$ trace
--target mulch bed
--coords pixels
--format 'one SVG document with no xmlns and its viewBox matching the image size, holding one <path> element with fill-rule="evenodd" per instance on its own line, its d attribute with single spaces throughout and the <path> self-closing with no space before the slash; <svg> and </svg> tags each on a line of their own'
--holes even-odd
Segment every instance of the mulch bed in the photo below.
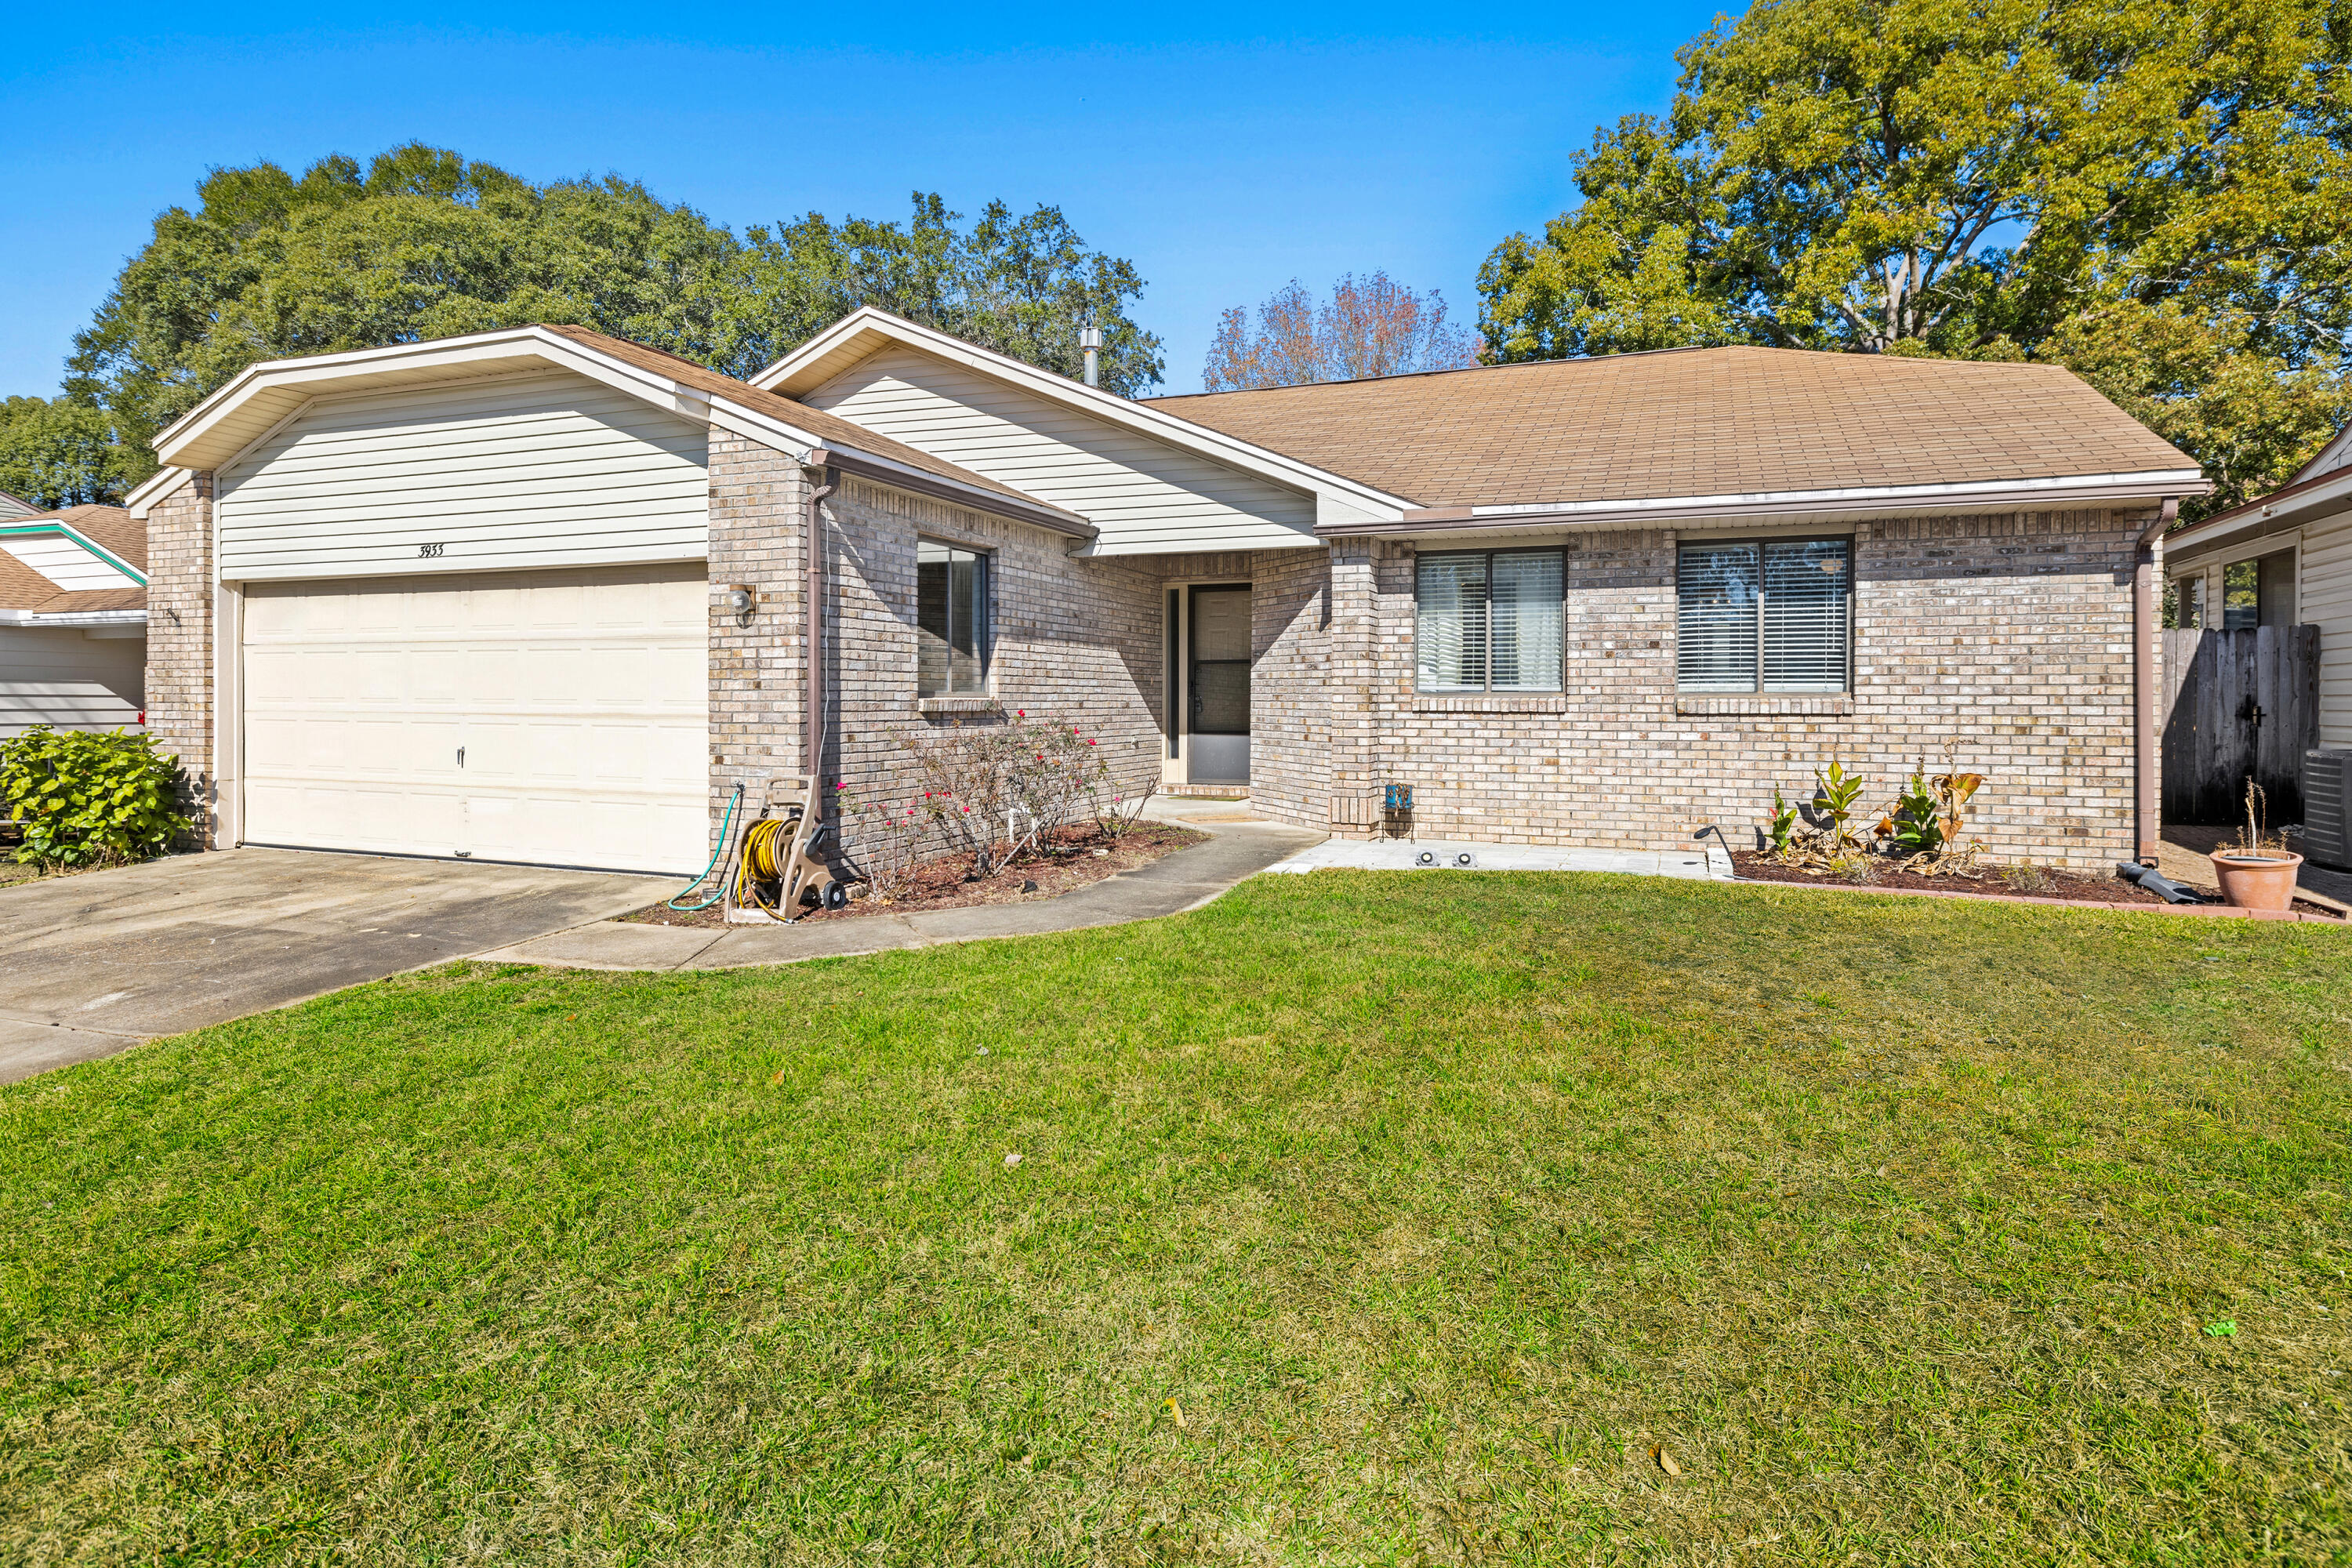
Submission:
<svg viewBox="0 0 2352 1568">
<path fill-rule="evenodd" d="M 905 914 L 934 910 L 1005 904 L 1052 898 L 1150 863 L 1211 837 L 1192 830 L 1157 823 L 1140 823 L 1111 843 L 1092 825 L 1066 827 L 1048 836 L 1045 853 L 1024 854 L 995 876 L 972 879 L 967 856 L 937 858 L 918 869 L 912 888 L 887 902 L 860 894 L 841 910 L 811 910 L 802 916 L 803 921 L 851 920 L 872 914 Z M 688 915 L 662 904 L 621 918 L 625 921 L 671 926 L 716 928 L 724 923 L 719 905 Z"/>
<path fill-rule="evenodd" d="M 1740 879 L 1805 884 L 1840 884 L 1891 891 L 1915 890 L 2047 899 L 2090 903 L 2164 906 L 2168 900 L 2117 876 L 2091 877 L 2044 868 L 2038 884 L 2013 885 L 1996 869 L 1973 877 L 1955 875 L 1931 877 L 1898 869 L 1891 865 L 1873 866 L 1874 874 L 1867 881 L 1784 865 L 1757 852 L 1734 851 L 1732 857 Z M 2298 911 L 2339 919 L 2338 911 L 2297 898 L 2293 907 Z M 2221 901 L 2210 889 L 2191 889 L 2207 895 L 2210 903 Z"/>
</svg>

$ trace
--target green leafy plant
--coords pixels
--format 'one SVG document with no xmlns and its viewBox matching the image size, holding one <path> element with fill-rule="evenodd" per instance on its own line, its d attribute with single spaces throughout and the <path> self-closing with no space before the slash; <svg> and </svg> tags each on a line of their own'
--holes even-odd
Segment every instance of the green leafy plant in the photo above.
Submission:
<svg viewBox="0 0 2352 1568">
<path fill-rule="evenodd" d="M 177 757 L 159 754 L 150 736 L 56 730 L 44 724 L 0 743 L 0 796 L 24 836 L 16 860 L 48 868 L 93 867 L 146 858 L 160 853 L 193 826 L 178 804 Z"/>
<path fill-rule="evenodd" d="M 1861 775 L 1845 772 L 1840 760 L 1832 759 L 1824 769 L 1815 770 L 1817 788 L 1812 805 L 1826 823 L 1827 850 L 1833 855 L 1850 848 L 1860 848 L 1860 840 L 1849 826 L 1865 784 Z"/>
<path fill-rule="evenodd" d="M 1787 800 L 1777 784 L 1774 791 L 1772 811 L 1768 820 L 1766 831 L 1769 850 L 1776 858 L 1786 859 L 1795 851 L 1795 826 L 1798 816 L 1797 808 Z"/>
<path fill-rule="evenodd" d="M 1948 846 L 1945 816 L 1920 765 L 1898 793 L 1889 812 L 1881 820 L 1876 830 L 1901 857 L 1933 856 Z"/>
<path fill-rule="evenodd" d="M 1875 832 L 1896 855 L 1907 862 L 1925 861 L 1937 864 L 1954 857 L 1964 861 L 1978 847 L 1962 847 L 1967 805 L 1985 782 L 1982 775 L 1961 772 L 1948 756 L 1945 772 L 1927 776 L 1923 758 L 1877 824 Z"/>
</svg>

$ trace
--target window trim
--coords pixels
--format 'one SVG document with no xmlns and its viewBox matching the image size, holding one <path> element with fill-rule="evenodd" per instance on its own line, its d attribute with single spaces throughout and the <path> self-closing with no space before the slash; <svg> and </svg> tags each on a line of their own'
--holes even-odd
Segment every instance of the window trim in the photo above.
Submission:
<svg viewBox="0 0 2352 1568">
<path fill-rule="evenodd" d="M 1414 630 L 1412 662 L 1414 693 L 1432 697 L 1466 697 L 1549 698 L 1564 696 L 1567 687 L 1568 642 L 1566 607 L 1568 585 L 1568 548 L 1563 544 L 1416 551 L 1412 558 L 1414 578 L 1412 595 Z M 1559 562 L 1560 584 L 1559 661 L 1553 684 L 1546 688 L 1494 686 L 1492 592 L 1494 581 L 1492 561 L 1497 556 L 1529 556 L 1545 554 L 1554 555 Z M 1486 650 L 1485 684 L 1477 686 L 1423 686 L 1420 647 L 1422 629 L 1421 572 L 1423 562 L 1479 556 L 1488 563 L 1482 578 L 1485 591 Z"/>
<path fill-rule="evenodd" d="M 1678 700 L 1714 698 L 1827 698 L 1853 693 L 1857 650 L 1856 607 L 1861 534 L 1857 532 L 1808 531 L 1797 533 L 1681 535 L 1675 538 L 1673 584 L 1676 589 L 1675 658 L 1675 689 Z M 1763 634 L 1766 595 L 1762 584 L 1762 548 L 1773 544 L 1843 542 L 1846 548 L 1844 680 L 1835 692 L 1764 685 L 1766 657 Z M 1685 550 L 1715 548 L 1747 543 L 1758 548 L 1757 637 L 1754 685 L 1737 691 L 1683 687 L 1680 673 L 1680 652 L 1683 631 L 1680 564 Z"/>
<path fill-rule="evenodd" d="M 913 605 L 916 637 L 915 695 L 919 702 L 968 700 L 992 696 L 994 678 L 994 624 L 997 617 L 995 551 L 973 542 L 925 533 L 916 534 L 917 577 Z M 971 556 L 980 574 L 979 594 L 980 621 L 974 649 L 980 668 L 978 684 L 971 691 L 953 689 L 952 617 L 953 595 L 950 594 L 949 682 L 945 689 L 927 693 L 923 689 L 921 668 L 921 550 L 925 544 Z"/>
</svg>

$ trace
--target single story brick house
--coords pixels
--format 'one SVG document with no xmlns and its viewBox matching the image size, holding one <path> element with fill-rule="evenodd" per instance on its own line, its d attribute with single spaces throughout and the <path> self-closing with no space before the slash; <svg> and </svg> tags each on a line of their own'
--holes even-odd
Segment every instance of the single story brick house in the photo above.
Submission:
<svg viewBox="0 0 2352 1568">
<path fill-rule="evenodd" d="M 86 504 L 53 512 L 0 510 L 0 741 L 38 725 L 77 730 L 135 729 L 142 721 L 145 665 L 144 525 L 121 508 Z"/>
<path fill-rule="evenodd" d="M 158 437 L 166 468 L 131 499 L 150 530 L 150 720 L 187 769 L 213 844 L 257 843 L 692 873 L 733 790 L 804 766 L 879 797 L 910 787 L 909 734 L 1023 709 L 1084 726 L 1126 777 L 1189 789 L 1246 787 L 1261 813 L 1346 834 L 1374 833 L 1383 785 L 1410 784 L 1419 833 L 1500 841 L 1678 847 L 1710 821 L 1741 839 L 1779 785 L 1802 795 L 1817 763 L 1840 756 L 1882 788 L 1948 744 L 1989 779 L 1979 826 L 1995 850 L 2092 868 L 2150 843 L 2158 539 L 2180 499 L 2206 491 L 2196 465 L 2059 368 L 1719 348 L 1141 401 L 1120 398 L 875 310 L 859 310 L 747 383 L 575 327 L 539 326 L 253 366 Z"/>
</svg>

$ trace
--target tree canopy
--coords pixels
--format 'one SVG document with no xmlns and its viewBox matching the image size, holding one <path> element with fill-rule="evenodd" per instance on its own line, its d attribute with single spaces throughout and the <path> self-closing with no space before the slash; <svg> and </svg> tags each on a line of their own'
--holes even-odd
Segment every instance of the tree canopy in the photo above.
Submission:
<svg viewBox="0 0 2352 1568">
<path fill-rule="evenodd" d="M 2352 3 L 2321 0 L 1764 0 L 1683 48 L 1679 90 L 1664 117 L 1631 116 L 1599 132 L 1573 166 L 1581 203 L 1535 236 L 1512 235 L 1491 253 L 1480 278 L 1488 358 L 1501 362 L 1723 342 L 2063 363 L 2207 465 L 2222 505 L 2282 481 L 2349 414 L 2346 372 L 2352 347 Z"/>
<path fill-rule="evenodd" d="M 0 405 L 0 489 L 47 510 L 118 501 L 126 490 L 138 457 L 117 440 L 111 419 L 103 410 L 64 398 L 9 396 Z"/>
<path fill-rule="evenodd" d="M 1206 391 L 1269 387 L 1466 367 L 1476 363 L 1478 344 L 1468 332 L 1446 321 L 1448 309 L 1439 290 L 1415 291 L 1378 270 L 1360 281 L 1351 273 L 1338 280 L 1328 301 L 1320 302 L 1295 279 L 1259 305 L 1255 329 L 1244 308 L 1235 307 L 1223 312 L 1204 365 L 1203 384 Z"/>
<path fill-rule="evenodd" d="M 158 216 L 151 242 L 129 262 L 68 362 L 68 399 L 110 416 L 132 455 L 133 481 L 153 468 L 148 439 L 246 366 L 264 359 L 362 348 L 541 321 L 576 324 L 664 349 L 730 374 L 747 375 L 856 307 L 877 305 L 1076 378 L 1083 364 L 1077 332 L 1088 321 L 1104 328 L 1103 385 L 1126 395 L 1150 389 L 1162 372 L 1158 342 L 1125 313 L 1143 286 L 1131 263 L 1087 249 L 1057 208 L 1041 206 L 1022 218 L 994 201 L 969 226 L 935 195 L 917 194 L 908 224 L 809 216 L 742 237 L 617 176 L 536 184 L 451 151 L 411 143 L 361 163 L 342 155 L 322 159 L 298 176 L 270 163 L 215 171 L 200 184 L 196 208 L 173 207 Z"/>
</svg>

